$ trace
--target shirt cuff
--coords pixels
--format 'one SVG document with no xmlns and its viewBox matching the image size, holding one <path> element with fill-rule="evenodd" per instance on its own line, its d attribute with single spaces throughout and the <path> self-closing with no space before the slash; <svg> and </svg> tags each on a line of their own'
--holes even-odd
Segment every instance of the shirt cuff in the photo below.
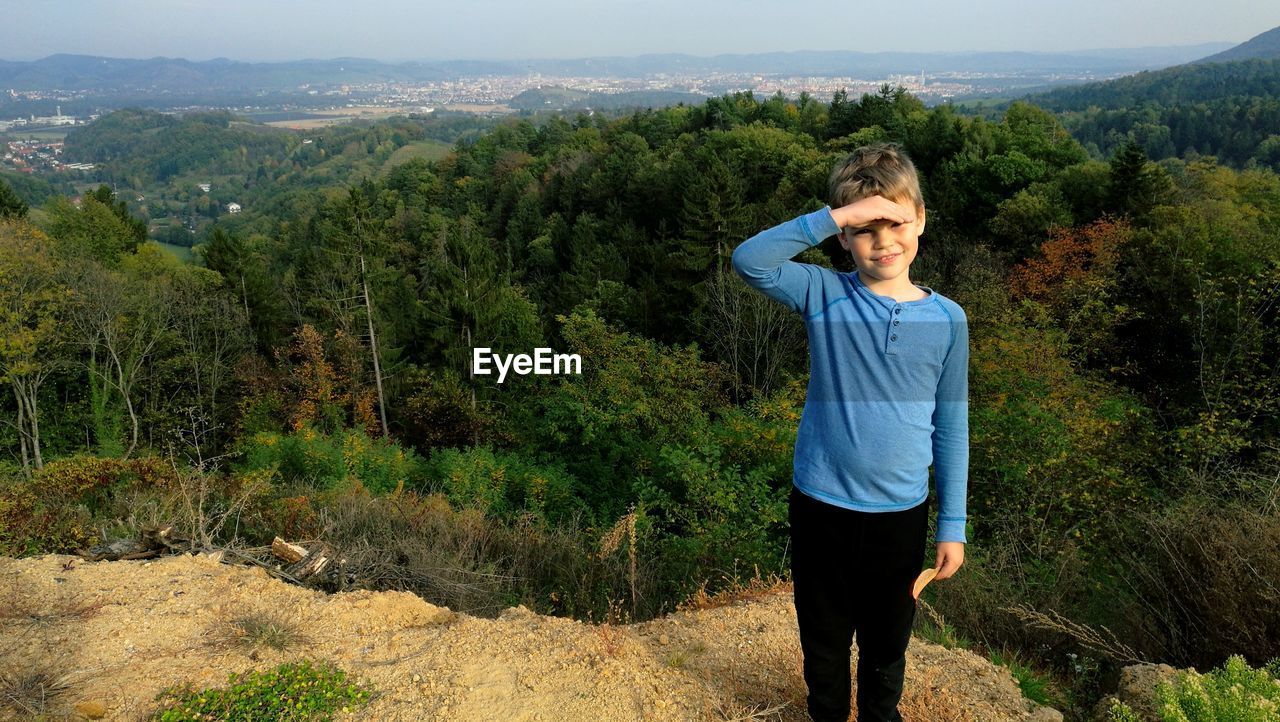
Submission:
<svg viewBox="0 0 1280 722">
<path fill-rule="evenodd" d="M 831 214 L 830 206 L 825 206 L 820 210 L 801 216 L 802 226 L 809 240 L 810 247 L 815 246 L 827 238 L 836 235 L 840 230 Z"/>
<path fill-rule="evenodd" d="M 966 543 L 966 538 L 965 534 L 966 520 L 963 518 L 955 519 L 945 518 L 939 518 L 937 524 L 937 531 L 936 538 L 937 542 L 957 542 Z"/>
</svg>

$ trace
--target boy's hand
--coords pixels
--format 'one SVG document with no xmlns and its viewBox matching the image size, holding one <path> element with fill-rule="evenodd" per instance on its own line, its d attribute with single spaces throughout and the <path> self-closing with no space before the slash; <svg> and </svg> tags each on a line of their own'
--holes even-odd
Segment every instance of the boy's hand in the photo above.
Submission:
<svg viewBox="0 0 1280 722">
<path fill-rule="evenodd" d="M 965 543 L 960 542 L 938 542 L 935 567 L 938 571 L 935 580 L 940 580 L 950 577 L 963 564 Z"/>
<path fill-rule="evenodd" d="M 877 195 L 863 198 L 850 204 L 831 210 L 832 218 L 841 229 L 866 226 L 877 221 L 885 220 L 897 223 L 913 223 L 916 219 L 915 209 L 897 203 L 882 196 Z"/>
</svg>

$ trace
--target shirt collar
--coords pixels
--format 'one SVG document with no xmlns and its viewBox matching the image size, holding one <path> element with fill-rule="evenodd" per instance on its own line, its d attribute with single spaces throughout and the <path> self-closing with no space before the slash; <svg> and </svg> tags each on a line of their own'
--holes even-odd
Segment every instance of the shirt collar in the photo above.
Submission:
<svg viewBox="0 0 1280 722">
<path fill-rule="evenodd" d="M 918 306 L 932 302 L 935 298 L 936 294 L 930 287 L 913 284 L 917 288 L 929 292 L 926 297 L 910 301 L 898 301 L 891 297 L 878 294 L 870 290 L 861 279 L 856 269 L 848 274 L 852 283 L 859 293 L 889 309 L 899 306 Z"/>
</svg>

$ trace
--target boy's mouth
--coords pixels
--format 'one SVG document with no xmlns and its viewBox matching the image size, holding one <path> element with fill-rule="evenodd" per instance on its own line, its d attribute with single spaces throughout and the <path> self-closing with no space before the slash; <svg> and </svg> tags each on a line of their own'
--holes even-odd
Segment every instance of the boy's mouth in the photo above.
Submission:
<svg viewBox="0 0 1280 722">
<path fill-rule="evenodd" d="M 892 263 L 897 260 L 901 253 L 883 256 L 873 260 L 877 263 L 883 265 L 888 265 Z"/>
</svg>

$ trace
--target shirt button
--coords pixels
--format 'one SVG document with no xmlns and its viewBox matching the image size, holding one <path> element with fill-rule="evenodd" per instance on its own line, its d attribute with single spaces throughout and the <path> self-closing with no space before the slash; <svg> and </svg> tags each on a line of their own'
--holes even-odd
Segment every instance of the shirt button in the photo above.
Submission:
<svg viewBox="0 0 1280 722">
<path fill-rule="evenodd" d="M 895 319 L 893 322 L 893 325 L 899 325 L 900 321 Z"/>
<path fill-rule="evenodd" d="M 900 314 L 901 310 L 901 308 L 895 308 L 894 311 L 895 314 Z"/>
<path fill-rule="evenodd" d="M 895 333 L 894 335 L 891 335 L 891 341 L 896 341 L 897 337 Z"/>
</svg>

